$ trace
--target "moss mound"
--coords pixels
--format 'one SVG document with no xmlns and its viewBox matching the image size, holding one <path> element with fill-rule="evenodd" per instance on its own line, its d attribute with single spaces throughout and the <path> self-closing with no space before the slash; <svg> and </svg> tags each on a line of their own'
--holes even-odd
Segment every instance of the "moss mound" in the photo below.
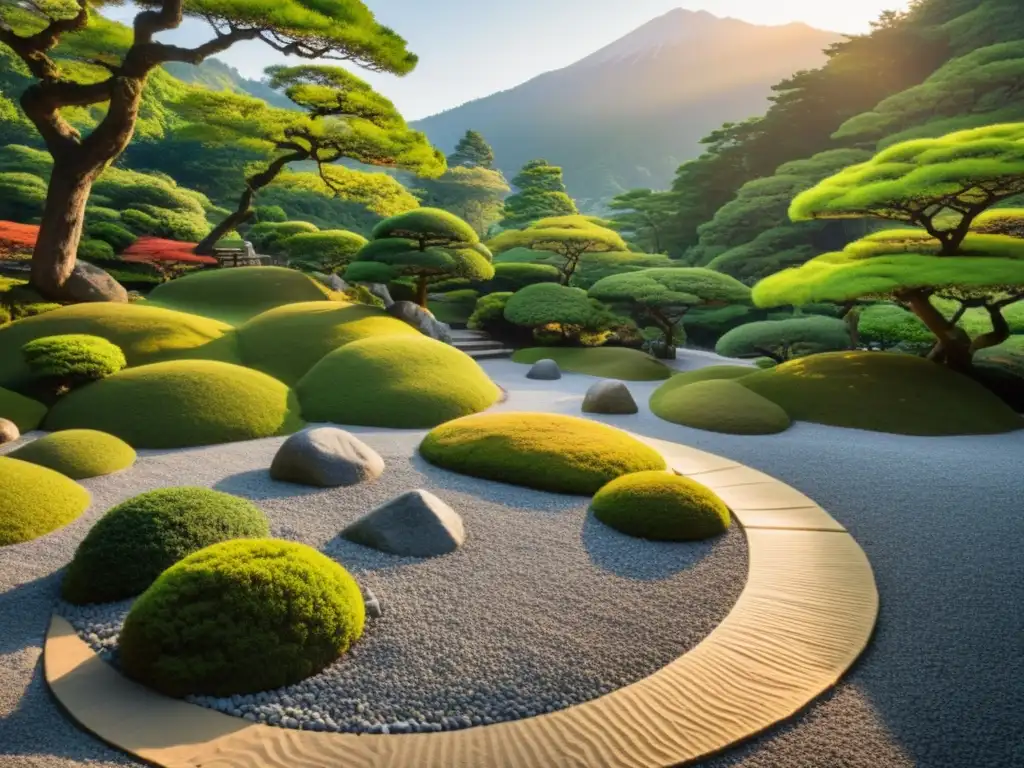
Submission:
<svg viewBox="0 0 1024 768">
<path fill-rule="evenodd" d="M 653 393 L 650 403 L 651 410 L 662 419 L 685 426 L 722 433 L 744 435 L 774 434 L 786 430 L 791 424 L 791 418 L 779 405 L 747 389 L 734 379 L 709 379 L 678 387 L 674 378 Z"/>
<path fill-rule="evenodd" d="M 668 379 L 671 375 L 671 370 L 660 361 L 643 352 L 634 349 L 618 347 L 584 348 L 540 348 L 521 349 L 512 356 L 513 361 L 525 364 L 532 364 L 546 358 L 555 360 L 562 370 L 606 378 L 611 378 L 626 381 L 652 381 Z"/>
<path fill-rule="evenodd" d="M 361 636 L 365 620 L 364 603 L 357 583 L 343 567 L 309 547 L 295 543 L 263 539 L 222 542 L 198 551 L 168 569 L 138 598 L 127 617 L 120 636 L 120 660 L 126 675 L 169 696 L 183 696 L 190 693 L 224 696 L 269 690 L 298 682 L 331 664 Z"/>
<path fill-rule="evenodd" d="M 86 429 L 71 429 L 50 434 L 33 441 L 8 454 L 11 457 L 49 468 L 75 480 L 110 474 L 129 467 L 135 462 L 136 454 L 132 447 L 117 437 L 98 431 Z"/>
<path fill-rule="evenodd" d="M 24 433 L 36 429 L 40 424 L 46 415 L 47 409 L 43 404 L 12 391 L 0 387 L 0 417 L 11 421 L 16 424 L 20 432 Z"/>
<path fill-rule="evenodd" d="M 112 508 L 96 523 L 79 546 L 66 572 L 62 585 L 62 596 L 70 602 L 78 604 L 109 602 L 128 598 L 142 593 L 168 568 L 189 555 L 213 544 L 232 539 L 269 537 L 269 525 L 263 513 L 249 501 L 224 493 L 202 488 L 178 487 L 154 490 L 134 497 Z"/>
<path fill-rule="evenodd" d="M 417 330 L 377 308 L 364 305 L 318 301 L 285 305 L 256 316 L 238 329 L 238 343 L 245 364 L 258 369 L 293 386 L 315 365 L 329 353 L 348 343 L 373 336 L 388 335 L 421 336 Z"/>
<path fill-rule="evenodd" d="M 725 532 L 730 524 L 730 512 L 722 500 L 712 491 L 694 480 L 665 472 L 639 472 L 613 480 L 596 493 L 590 506 L 598 520 L 627 535 L 656 541 L 686 541 L 707 539 Z"/>
<path fill-rule="evenodd" d="M 66 525 L 81 515 L 90 504 L 90 496 L 86 489 L 64 476 L 48 468 L 5 456 L 0 458 L 0 547 L 32 540 Z"/>
<path fill-rule="evenodd" d="M 95 429 L 115 435 L 136 448 L 177 448 L 240 441 L 291 433 L 302 427 L 298 403 L 287 386 L 263 373 L 239 366 L 213 361 L 189 360 L 159 363 L 126 370 L 66 395 L 50 411 L 45 421 L 47 430 L 80 428 Z"/>
<path fill-rule="evenodd" d="M 39 338 L 68 334 L 83 334 L 104 338 L 121 349 L 129 366 L 137 366 L 177 358 L 202 358 L 238 362 L 230 326 L 210 319 L 138 303 L 88 303 L 63 307 L 34 317 L 30 317 L 0 329 L 0 386 L 17 386 L 28 379 L 29 371 L 21 351 L 24 345 Z"/>
<path fill-rule="evenodd" d="M 778 404 L 794 419 L 836 426 L 908 435 L 938 436 L 1001 433 L 1021 429 L 1024 424 L 1019 416 L 997 397 L 975 381 L 922 358 L 898 354 L 871 352 L 845 352 L 820 354 L 785 363 L 773 369 L 758 372 L 739 380 L 742 385 Z"/>
<path fill-rule="evenodd" d="M 231 324 L 240 324 L 270 309 L 287 304 L 327 300 L 331 295 L 328 289 L 304 273 L 289 268 L 268 267 L 244 267 L 198 272 L 160 285 L 149 294 L 149 303 L 172 309 L 218 319 Z"/>
<path fill-rule="evenodd" d="M 714 380 L 728 380 L 741 378 L 756 372 L 757 368 L 749 366 L 715 365 L 674 375 L 670 381 L 660 388 L 666 390 L 676 388 L 703 381 Z"/>
<path fill-rule="evenodd" d="M 308 421 L 399 428 L 433 427 L 444 422 L 481 411 L 493 405 L 500 398 L 500 390 L 472 358 L 451 346 L 417 334 L 412 336 L 378 336 L 350 343 L 326 356 L 299 383 L 296 388 L 303 414 Z"/>
<path fill-rule="evenodd" d="M 647 470 L 665 470 L 665 460 L 658 452 L 622 431 L 593 421 L 574 417 L 537 413 L 502 413 L 476 415 L 444 424 L 430 432 L 419 446 L 424 458 L 437 466 L 468 475 L 555 492 L 590 495 L 612 480 L 622 475 Z"/>
</svg>

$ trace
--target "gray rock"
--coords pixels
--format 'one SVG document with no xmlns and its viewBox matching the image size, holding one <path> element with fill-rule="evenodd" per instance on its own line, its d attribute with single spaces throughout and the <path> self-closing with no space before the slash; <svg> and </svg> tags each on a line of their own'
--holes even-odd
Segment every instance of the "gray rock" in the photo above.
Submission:
<svg viewBox="0 0 1024 768">
<path fill-rule="evenodd" d="M 320 487 L 348 487 L 380 476 L 385 468 L 384 460 L 371 448 L 350 433 L 334 427 L 321 427 L 303 430 L 289 437 L 276 453 L 270 468 L 270 476 L 276 480 Z"/>
<path fill-rule="evenodd" d="M 450 344 L 453 342 L 450 326 L 437 320 L 430 312 L 412 302 L 406 301 L 399 301 L 387 306 L 387 312 L 394 317 L 403 321 L 415 328 L 428 337 Z"/>
<path fill-rule="evenodd" d="M 126 289 L 104 270 L 87 262 L 78 260 L 71 274 L 63 286 L 64 291 L 68 299 L 73 302 L 128 302 L 128 294 Z"/>
<path fill-rule="evenodd" d="M 314 271 L 313 275 L 317 280 L 330 289 L 337 292 L 343 292 L 349 290 L 349 285 L 341 278 L 336 274 L 327 274 Z"/>
<path fill-rule="evenodd" d="M 0 445 L 19 439 L 20 435 L 20 430 L 14 422 L 4 418 L 0 418 Z"/>
<path fill-rule="evenodd" d="M 367 615 L 374 619 L 379 618 L 382 614 L 382 610 L 380 602 L 373 592 L 369 588 L 363 587 L 362 590 Z"/>
<path fill-rule="evenodd" d="M 347 540 L 385 552 L 401 556 L 430 557 L 446 554 L 455 551 L 466 540 L 462 518 L 444 502 L 429 492 L 422 490 L 415 490 L 406 493 L 382 505 L 346 528 L 341 535 Z"/>
<path fill-rule="evenodd" d="M 554 360 L 548 359 L 542 359 L 535 363 L 527 374 L 527 378 L 538 380 L 558 380 L 562 378 L 562 374 L 558 365 Z"/>
<path fill-rule="evenodd" d="M 385 308 L 388 308 L 395 303 L 386 284 L 378 283 L 366 283 L 365 285 L 369 292 L 383 301 Z"/>
<path fill-rule="evenodd" d="M 637 405 L 627 386 L 622 381 L 610 380 L 603 380 L 590 387 L 585 396 L 582 408 L 584 413 L 605 414 L 636 414 L 639 410 Z"/>
</svg>

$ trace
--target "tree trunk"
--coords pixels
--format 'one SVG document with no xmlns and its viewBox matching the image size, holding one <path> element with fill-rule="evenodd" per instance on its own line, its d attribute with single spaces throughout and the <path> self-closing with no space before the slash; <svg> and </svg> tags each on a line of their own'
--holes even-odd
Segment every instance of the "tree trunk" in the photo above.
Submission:
<svg viewBox="0 0 1024 768">
<path fill-rule="evenodd" d="M 900 297 L 938 339 L 942 349 L 943 361 L 948 367 L 961 372 L 970 371 L 972 355 L 969 342 L 965 343 L 964 338 L 956 332 L 956 328 L 932 305 L 927 294 L 918 289 L 904 292 Z"/>
<path fill-rule="evenodd" d="M 1003 315 L 1000 307 L 989 305 L 985 307 L 989 314 L 993 330 L 975 338 L 971 345 L 970 351 L 972 355 L 980 350 L 1000 345 L 1011 336 L 1011 328 Z"/>
<path fill-rule="evenodd" d="M 417 278 L 415 301 L 419 307 L 426 309 L 427 307 L 428 283 L 428 278 L 425 276 L 421 276 Z"/>
<path fill-rule="evenodd" d="M 53 166 L 42 218 L 31 264 L 31 285 L 45 298 L 58 301 L 67 299 L 64 286 L 75 265 L 76 255 L 83 228 L 85 209 L 96 173 L 78 169 L 57 161 Z"/>
</svg>

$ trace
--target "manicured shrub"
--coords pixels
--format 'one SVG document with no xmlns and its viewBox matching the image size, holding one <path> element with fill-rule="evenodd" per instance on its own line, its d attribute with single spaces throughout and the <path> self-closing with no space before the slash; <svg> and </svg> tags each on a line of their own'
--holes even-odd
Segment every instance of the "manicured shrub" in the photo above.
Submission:
<svg viewBox="0 0 1024 768">
<path fill-rule="evenodd" d="M 610 482 L 595 494 L 591 508 L 598 520 L 627 535 L 657 541 L 686 541 L 707 539 L 725 532 L 730 524 L 730 513 L 728 507 L 713 491 L 694 480 L 666 472 L 647 471 L 624 476 Z"/>
<path fill-rule="evenodd" d="M 276 254 L 280 253 L 283 242 L 289 238 L 302 233 L 312 233 L 320 230 L 316 225 L 303 221 L 286 221 L 282 222 L 261 222 L 250 228 L 246 234 L 246 238 L 260 251 L 265 253 Z"/>
<path fill-rule="evenodd" d="M 717 354 L 727 357 L 768 357 L 778 362 L 823 352 L 846 350 L 850 348 L 851 342 L 847 326 L 842 320 L 820 316 L 800 316 L 785 320 L 773 320 L 750 323 L 734 328 L 719 339 L 715 349 Z"/>
<path fill-rule="evenodd" d="M 95 224 L 104 223 L 117 223 L 121 221 L 121 213 L 113 209 L 101 206 L 93 206 L 91 205 L 86 207 L 85 213 L 87 226 L 90 230 Z"/>
<path fill-rule="evenodd" d="M 108 262 L 115 260 L 115 253 L 113 247 L 108 243 L 99 239 L 83 239 L 79 244 L 77 251 L 77 258 L 83 261 L 90 262 Z"/>
<path fill-rule="evenodd" d="M 343 567 L 306 545 L 265 539 L 222 542 L 196 552 L 165 571 L 136 601 L 126 619 L 119 640 L 121 667 L 129 677 L 167 695 L 203 694 L 225 696 L 269 690 L 296 683 L 316 673 L 340 657 L 362 635 L 365 619 L 364 603 L 357 583 Z"/>
<path fill-rule="evenodd" d="M 277 205 L 265 205 L 263 206 L 257 206 L 254 211 L 257 222 L 262 223 L 277 223 L 284 222 L 288 220 L 287 214 L 283 208 Z"/>
<path fill-rule="evenodd" d="M 554 359 L 562 370 L 595 376 L 630 381 L 652 381 L 668 379 L 673 371 L 659 361 L 642 351 L 621 347 L 579 348 L 550 348 L 542 347 L 518 350 L 512 357 L 513 361 L 531 365 L 542 359 Z"/>
<path fill-rule="evenodd" d="M 34 430 L 39 426 L 46 414 L 48 408 L 41 403 L 18 393 L 0 387 L 0 418 L 4 418 L 14 423 L 22 433 Z"/>
<path fill-rule="evenodd" d="M 561 415 L 534 413 L 478 414 L 444 424 L 429 432 L 419 447 L 422 456 L 433 464 L 463 474 L 555 492 L 590 495 L 610 481 L 622 475 L 646 470 L 663 470 L 666 466 L 663 458 L 658 452 L 622 431 L 590 420 Z"/>
<path fill-rule="evenodd" d="M 162 228 L 160 221 L 152 216 L 142 211 L 134 209 L 126 209 L 121 214 L 121 221 L 134 233 L 138 235 L 149 235 L 160 236 Z"/>
<path fill-rule="evenodd" d="M 79 428 L 97 429 L 117 436 L 136 448 L 178 448 L 248 440 L 291 433 L 302 427 L 298 403 L 286 385 L 260 372 L 236 365 L 206 360 L 182 360 L 159 363 L 129 369 L 62 397 L 46 417 L 45 426 L 48 430 Z"/>
<path fill-rule="evenodd" d="M 501 392 L 472 358 L 451 346 L 420 335 L 375 336 L 350 343 L 327 355 L 305 375 L 295 388 L 307 421 L 400 428 L 433 427 L 446 421 L 484 410 L 499 400 Z"/>
<path fill-rule="evenodd" d="M 789 415 L 777 404 L 745 388 L 739 381 L 726 378 L 710 379 L 679 385 L 673 378 L 651 396 L 650 406 L 653 412 L 662 419 L 688 427 L 729 434 L 750 435 L 776 434 L 785 430 L 792 424 Z M 758 369 L 747 369 L 752 372 Z"/>
<path fill-rule="evenodd" d="M 134 234 L 122 226 L 112 222 L 103 221 L 88 225 L 87 232 L 93 242 L 100 241 L 107 243 L 113 249 L 113 253 L 121 253 L 132 245 L 137 238 Z M 88 259 L 82 256 L 80 247 L 79 257 Z"/>
<path fill-rule="evenodd" d="M 32 540 L 66 525 L 81 515 L 90 504 L 90 495 L 84 488 L 68 478 L 50 469 L 3 455 L 0 459 L 0 547 Z"/>
<path fill-rule="evenodd" d="M 888 349 L 901 345 L 919 346 L 924 350 L 930 349 L 935 344 L 935 337 L 917 316 L 901 307 L 891 304 L 880 304 L 867 307 L 860 312 L 858 324 L 858 331 L 861 341 L 867 345 Z"/>
<path fill-rule="evenodd" d="M 23 357 L 34 382 L 50 391 L 59 393 L 68 391 L 115 374 L 126 366 L 126 359 L 120 348 L 103 338 L 86 334 L 67 334 L 38 338 L 25 344 L 22 348 Z"/>
<path fill-rule="evenodd" d="M 561 273 L 554 266 L 538 264 L 522 263 L 496 263 L 494 276 L 488 285 L 489 292 L 514 292 L 529 285 L 540 283 L 557 283 L 561 278 Z"/>
<path fill-rule="evenodd" d="M 367 242 L 366 237 L 344 230 L 324 230 L 317 232 L 307 232 L 296 234 L 279 242 L 280 248 L 288 258 L 291 266 L 306 270 L 317 270 L 331 274 L 337 273 L 345 268 Z"/>
<path fill-rule="evenodd" d="M 469 329 L 483 331 L 499 338 L 505 338 L 515 335 L 520 332 L 519 327 L 506 320 L 504 315 L 505 307 L 509 299 L 513 294 L 509 292 L 500 292 L 487 295 L 480 298 L 468 320 L 467 325 Z"/>
<path fill-rule="evenodd" d="M 131 466 L 135 461 L 136 453 L 130 446 L 118 438 L 108 434 L 92 430 L 66 430 L 49 434 L 20 447 L 8 456 L 49 468 L 75 480 L 84 479 L 113 473 Z"/>
<path fill-rule="evenodd" d="M 269 537 L 269 526 L 265 515 L 249 501 L 222 492 L 196 487 L 174 487 L 153 490 L 134 497 L 110 509 L 92 528 L 79 546 L 66 572 L 62 585 L 62 598 L 76 604 L 111 602 L 138 595 L 148 588 L 162 572 L 185 557 L 210 545 L 233 539 Z"/>
<path fill-rule="evenodd" d="M 439 321 L 452 325 L 465 325 L 475 310 L 479 295 L 477 291 L 470 289 L 461 289 L 448 292 L 443 297 L 429 302 L 428 308 Z"/>
</svg>

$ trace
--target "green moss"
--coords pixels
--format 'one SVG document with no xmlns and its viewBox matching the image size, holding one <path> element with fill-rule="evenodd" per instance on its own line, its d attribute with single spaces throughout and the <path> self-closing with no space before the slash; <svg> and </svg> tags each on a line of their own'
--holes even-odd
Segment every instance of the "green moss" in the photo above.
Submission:
<svg viewBox="0 0 1024 768">
<path fill-rule="evenodd" d="M 1019 429 L 1024 425 L 1019 416 L 994 395 L 973 380 L 921 358 L 890 353 L 848 352 L 823 354 L 788 362 L 773 369 L 755 373 L 740 380 L 745 387 L 777 403 L 794 419 L 844 427 L 900 434 L 933 436 L 1002 433 Z"/>
<path fill-rule="evenodd" d="M 730 524 L 730 512 L 722 500 L 712 491 L 694 480 L 665 472 L 648 471 L 631 474 L 612 481 L 595 493 L 591 508 L 598 520 L 627 535 L 656 541 L 686 541 L 707 539 L 725 532 Z"/>
<path fill-rule="evenodd" d="M 791 424 L 791 419 L 784 410 L 773 402 L 747 389 L 737 380 L 723 378 L 700 381 L 679 386 L 674 378 L 652 394 L 650 405 L 653 412 L 662 419 L 685 426 L 728 434 L 751 435 L 774 434 L 786 430 Z"/>
<path fill-rule="evenodd" d="M 110 509 L 93 527 L 79 546 L 62 582 L 62 597 L 75 604 L 111 602 L 140 594 L 152 584 L 162 572 L 187 556 L 215 543 L 238 538 L 263 538 L 269 536 L 269 526 L 265 515 L 249 501 L 221 492 L 195 487 L 160 488 L 134 497 Z"/>
<path fill-rule="evenodd" d="M 394 336 L 377 336 L 350 343 L 326 356 L 295 387 L 307 421 L 400 428 L 432 427 L 449 420 L 484 410 L 498 401 L 501 392 L 473 359 L 453 347 L 420 335 L 398 335 Z"/>
<path fill-rule="evenodd" d="M 148 302 L 155 305 L 217 319 L 233 325 L 238 325 L 268 310 L 287 304 L 328 300 L 330 292 L 314 279 L 298 271 L 281 267 L 240 267 L 198 272 L 161 285 L 149 293 Z"/>
<path fill-rule="evenodd" d="M 729 365 L 716 365 L 676 374 L 658 390 L 669 391 L 676 388 L 702 381 L 726 379 L 725 380 L 741 378 L 756 372 L 757 368 L 751 366 Z"/>
<path fill-rule="evenodd" d="M 23 433 L 36 429 L 46 416 L 47 407 L 41 403 L 9 390 L 0 388 L 0 417 L 11 421 L 18 427 L 19 431 Z"/>
<path fill-rule="evenodd" d="M 27 380 L 29 372 L 20 350 L 26 343 L 43 337 L 67 334 L 86 334 L 103 338 L 122 349 L 129 367 L 178 358 L 201 358 L 238 362 L 230 326 L 202 317 L 168 310 L 140 303 L 116 303 L 101 302 L 74 305 L 60 308 L 39 316 L 23 319 L 0 330 L 0 386 L 17 385 Z"/>
<path fill-rule="evenodd" d="M 444 424 L 429 433 L 420 446 L 422 456 L 435 465 L 467 475 L 556 492 L 589 495 L 617 477 L 634 472 L 666 469 L 665 461 L 658 452 L 622 431 L 587 419 L 542 413 L 502 413 L 476 415 Z"/>
<path fill-rule="evenodd" d="M 240 327 L 237 332 L 239 348 L 245 364 L 269 374 L 293 386 L 315 365 L 329 353 L 348 343 L 373 336 L 388 335 L 420 336 L 419 332 L 407 324 L 386 314 L 383 310 L 363 305 L 318 301 L 285 305 L 268 311 L 255 317 Z"/>
<path fill-rule="evenodd" d="M 90 496 L 86 489 L 64 476 L 48 468 L 5 456 L 0 458 L 0 547 L 32 540 L 66 525 L 81 515 L 90 504 Z"/>
<path fill-rule="evenodd" d="M 84 334 L 63 334 L 34 339 L 23 346 L 22 353 L 34 382 L 41 386 L 54 389 L 59 392 L 66 389 L 72 389 L 110 376 L 126 367 L 125 357 L 120 348 L 101 337 Z"/>
<path fill-rule="evenodd" d="M 268 690 L 295 683 L 318 672 L 338 658 L 363 634 L 365 607 L 356 581 L 342 566 L 303 544 L 262 539 L 223 542 L 198 551 L 165 571 L 135 602 L 125 621 L 119 641 L 121 667 L 129 677 L 169 696 L 183 696 L 191 693 L 224 696 Z"/>
<path fill-rule="evenodd" d="M 105 475 L 128 468 L 134 463 L 136 456 L 134 449 L 119 438 L 99 431 L 84 429 L 71 429 L 47 435 L 22 446 L 7 455 L 18 459 L 49 468 L 75 480 Z"/>
<path fill-rule="evenodd" d="M 46 429 L 92 428 L 118 436 L 136 448 L 177 448 L 240 441 L 290 433 L 301 427 L 298 404 L 288 386 L 262 373 L 239 366 L 214 361 L 191 360 L 160 363 L 126 370 L 66 395 L 51 410 L 45 422 Z"/>
<path fill-rule="evenodd" d="M 671 369 L 646 353 L 634 349 L 621 347 L 579 348 L 554 348 L 530 348 L 517 351 L 512 358 L 516 363 L 531 364 L 546 358 L 555 360 L 563 370 L 606 378 L 612 378 L 627 381 L 651 381 L 667 379 L 671 376 Z"/>
</svg>

